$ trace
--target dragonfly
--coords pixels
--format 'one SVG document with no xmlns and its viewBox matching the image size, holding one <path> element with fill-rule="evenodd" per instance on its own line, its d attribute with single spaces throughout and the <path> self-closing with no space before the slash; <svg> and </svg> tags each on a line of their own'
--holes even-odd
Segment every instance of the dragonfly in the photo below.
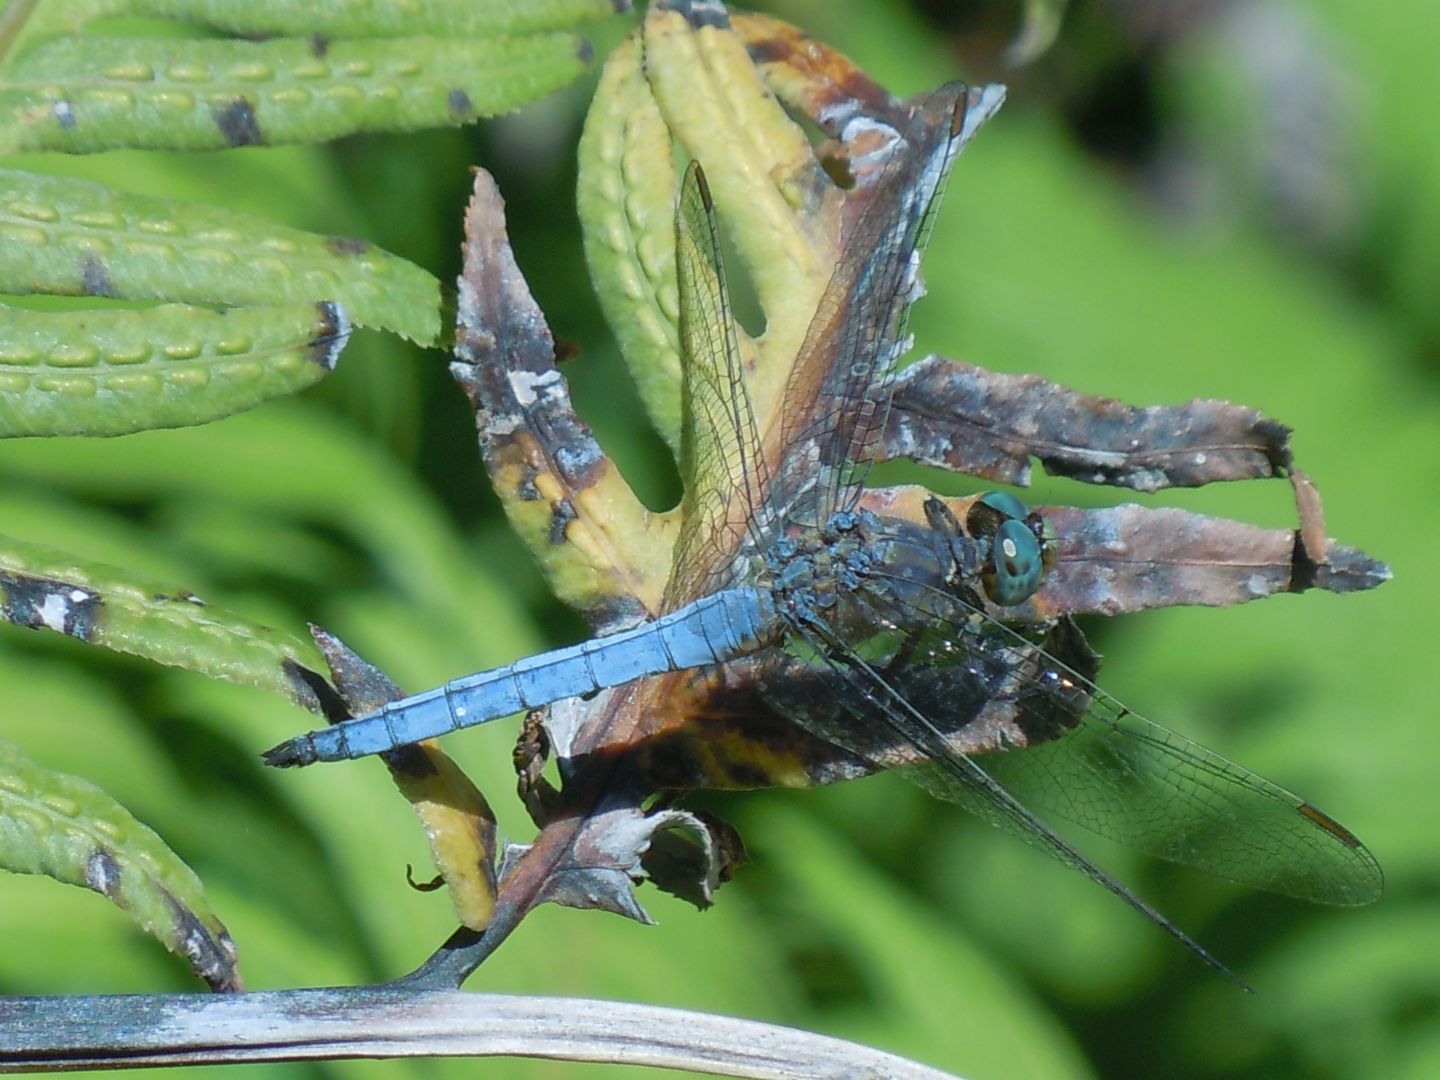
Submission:
<svg viewBox="0 0 1440 1080">
<path fill-rule="evenodd" d="M 751 406 L 721 256 L 715 209 L 699 163 L 687 167 L 675 214 L 686 417 L 682 464 L 689 483 L 662 613 L 645 623 L 458 679 L 353 719 L 297 736 L 265 753 L 268 764 L 285 767 L 361 757 L 662 673 L 727 665 L 755 684 L 768 706 L 809 733 L 879 768 L 892 768 L 1083 873 L 1133 907 L 1222 973 L 1236 978 L 1200 944 L 1078 849 L 1039 815 L 1045 811 L 1153 855 L 1257 887 L 1336 906 L 1370 903 L 1384 881 L 1376 860 L 1354 835 L 1308 801 L 1130 710 L 1093 684 L 1096 659 L 1069 618 L 1031 626 L 1012 612 L 1041 587 L 1055 548 L 1043 516 L 1004 491 L 981 494 L 960 515 L 936 497 L 925 501 L 923 522 L 884 516 L 861 505 L 867 473 L 884 430 L 897 369 L 910 344 L 907 311 L 923 290 L 917 266 L 956 155 L 1003 101 L 1003 87 L 953 84 L 908 108 L 904 122 L 891 125 L 856 111 L 850 122 L 869 127 L 844 143 L 861 147 L 876 180 L 794 361 L 776 419 L 762 428 Z"/>
</svg>

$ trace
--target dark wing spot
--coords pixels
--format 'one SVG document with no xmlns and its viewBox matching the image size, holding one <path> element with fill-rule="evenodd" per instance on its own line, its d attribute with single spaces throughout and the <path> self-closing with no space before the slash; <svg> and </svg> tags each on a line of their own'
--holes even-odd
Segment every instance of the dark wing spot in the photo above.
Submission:
<svg viewBox="0 0 1440 1080">
<path fill-rule="evenodd" d="M 447 104 L 451 112 L 459 116 L 470 117 L 474 115 L 474 107 L 471 99 L 467 92 L 458 88 L 450 91 L 447 96 Z"/>
<path fill-rule="evenodd" d="M 212 107 L 212 116 L 228 145 L 232 147 L 237 147 L 262 144 L 263 139 L 253 105 L 248 99 L 240 97 L 225 105 Z"/>
<path fill-rule="evenodd" d="M 87 253 L 83 259 L 81 269 L 82 289 L 86 295 L 105 297 L 115 297 L 117 294 L 104 263 L 92 253 Z"/>
<path fill-rule="evenodd" d="M 1352 849 L 1359 849 L 1362 845 L 1356 836 L 1322 811 L 1308 803 L 1303 803 L 1296 808 L 1300 814 Z"/>
</svg>

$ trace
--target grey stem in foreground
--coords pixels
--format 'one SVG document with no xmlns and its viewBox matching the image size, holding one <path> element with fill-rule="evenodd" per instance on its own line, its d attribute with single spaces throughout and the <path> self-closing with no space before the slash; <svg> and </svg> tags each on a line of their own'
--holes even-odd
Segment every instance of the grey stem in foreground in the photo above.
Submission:
<svg viewBox="0 0 1440 1080">
<path fill-rule="evenodd" d="M 255 992 L 219 995 L 178 994 L 0 998 L 0 1072 L 45 1072 L 100 1068 L 190 1065 L 278 1060 L 502 1055 L 655 1066 L 735 1077 L 924 1080 L 954 1080 L 952 1075 L 857 1044 L 795 1029 L 710 1014 L 638 1004 L 582 999 L 364 987 Z"/>
</svg>

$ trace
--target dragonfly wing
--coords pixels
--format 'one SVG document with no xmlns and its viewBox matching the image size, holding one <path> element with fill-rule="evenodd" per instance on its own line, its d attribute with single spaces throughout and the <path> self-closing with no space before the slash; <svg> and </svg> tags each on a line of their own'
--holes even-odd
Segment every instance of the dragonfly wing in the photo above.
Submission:
<svg viewBox="0 0 1440 1080">
<path fill-rule="evenodd" d="M 1297 795 L 1187 738 L 1135 714 L 1102 691 L 1092 688 L 1090 704 L 1073 729 L 1052 741 L 987 757 L 987 769 L 1023 799 L 1100 834 L 1158 857 L 1201 869 L 1232 881 L 1320 903 L 1349 906 L 1376 901 L 1383 888 L 1383 875 L 1374 857 L 1352 833 Z"/>
<path fill-rule="evenodd" d="M 853 650 L 820 621 L 796 626 L 797 636 L 824 661 L 832 677 L 826 683 L 858 724 L 883 730 L 901 745 L 912 747 L 930 761 L 928 768 L 945 778 L 944 793 L 986 821 L 1014 835 L 1082 873 L 1134 908 L 1223 974 L 1245 985 L 1204 947 L 1049 827 L 969 755 L 953 752 L 944 732 L 901 691 L 880 669 Z M 815 732 L 864 757 L 873 752 L 873 732 L 858 741 L 848 737 L 860 728 L 822 723 Z M 806 727 L 806 713 L 796 713 L 796 719 Z"/>
<path fill-rule="evenodd" d="M 857 216 L 842 223 L 842 249 L 846 254 L 824 291 L 787 383 L 776 458 L 780 463 L 772 501 L 787 517 L 821 522 L 834 510 L 852 508 L 888 414 L 896 366 L 911 344 L 906 334 L 908 308 L 921 292 L 918 265 L 946 178 L 958 152 L 1003 101 L 1003 88 L 993 85 L 972 90 L 958 83 L 941 88 L 913 110 L 903 132 L 875 117 L 856 114 L 847 125 L 852 171 L 868 180 L 869 192 L 852 191 L 847 206 L 861 206 Z"/>
<path fill-rule="evenodd" d="M 747 539 L 757 548 L 763 541 L 761 514 L 768 476 L 747 391 L 720 253 L 714 210 L 702 168 L 692 161 L 682 183 L 676 221 L 680 332 L 683 355 L 683 414 L 681 472 L 686 486 L 672 572 L 663 607 L 667 612 L 729 583 L 733 561 Z"/>
<path fill-rule="evenodd" d="M 890 678 L 949 735 L 947 753 L 982 752 L 986 772 L 1022 801 L 1132 848 L 1242 884 L 1321 903 L 1359 906 L 1377 899 L 1384 880 L 1375 858 L 1348 830 L 1290 791 L 1180 735 L 1131 712 L 1092 682 L 1099 661 L 1072 622 L 1063 618 L 1038 642 L 987 618 L 960 598 L 926 598 L 923 613 L 888 590 L 870 599 L 894 623 L 911 628 L 902 667 Z M 913 779 L 940 796 L 970 805 L 970 789 L 955 787 L 951 770 L 933 763 L 915 768 Z"/>
</svg>

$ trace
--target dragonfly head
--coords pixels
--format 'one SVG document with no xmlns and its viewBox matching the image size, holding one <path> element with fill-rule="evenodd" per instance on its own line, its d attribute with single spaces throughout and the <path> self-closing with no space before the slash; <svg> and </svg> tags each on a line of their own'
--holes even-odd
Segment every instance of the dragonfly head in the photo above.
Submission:
<svg viewBox="0 0 1440 1080">
<path fill-rule="evenodd" d="M 1012 606 L 1023 602 L 1036 592 L 1053 557 L 1046 524 L 1039 514 L 1031 513 L 1018 498 L 1006 492 L 989 492 L 976 499 L 967 517 L 967 532 L 987 546 L 981 569 L 981 579 L 987 597 L 998 606 Z"/>
</svg>

